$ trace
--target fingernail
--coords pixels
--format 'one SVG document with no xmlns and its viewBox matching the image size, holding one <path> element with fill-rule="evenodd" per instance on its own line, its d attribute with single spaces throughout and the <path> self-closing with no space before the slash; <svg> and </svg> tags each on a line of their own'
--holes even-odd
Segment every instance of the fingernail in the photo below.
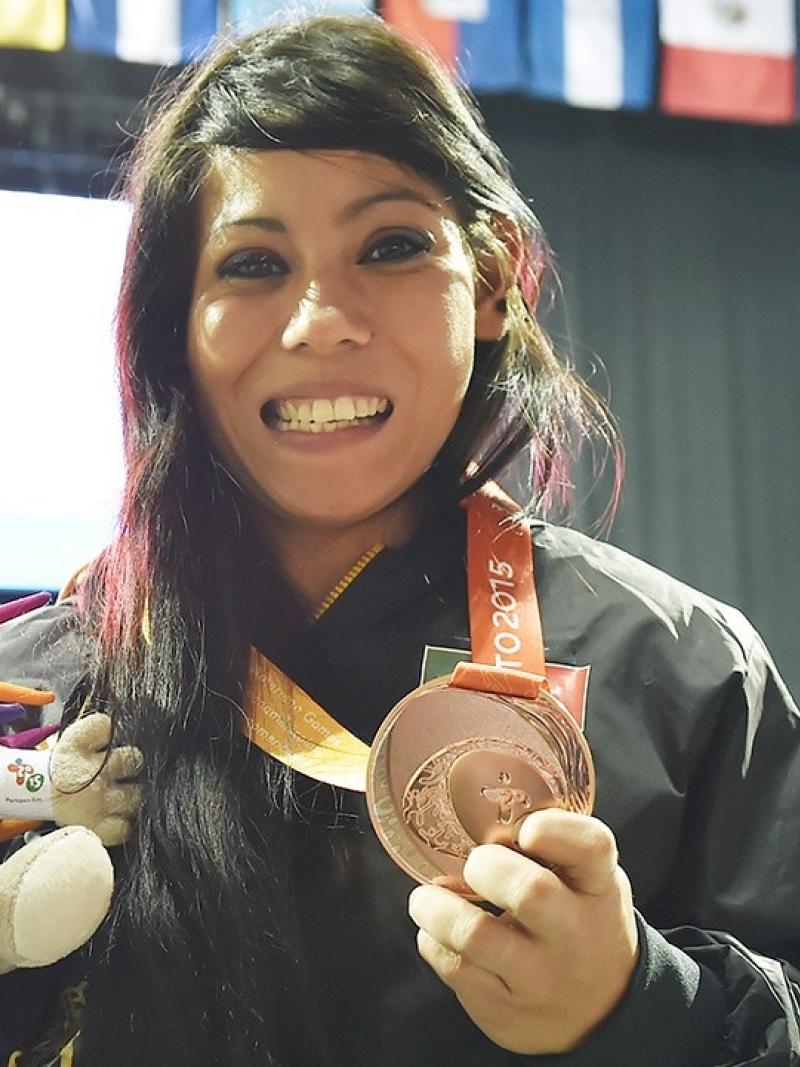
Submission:
<svg viewBox="0 0 800 1067">
<path fill-rule="evenodd" d="M 409 897 L 408 904 L 408 910 L 409 914 L 414 921 L 417 922 L 416 914 L 424 903 L 425 886 L 419 886 L 412 891 Z"/>
</svg>

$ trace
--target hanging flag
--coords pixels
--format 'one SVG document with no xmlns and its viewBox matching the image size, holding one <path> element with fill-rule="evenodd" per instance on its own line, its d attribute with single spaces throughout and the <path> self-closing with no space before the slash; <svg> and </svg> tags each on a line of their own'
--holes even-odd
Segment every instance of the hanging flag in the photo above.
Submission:
<svg viewBox="0 0 800 1067">
<path fill-rule="evenodd" d="M 476 92 L 500 92 L 517 90 L 523 87 L 524 80 L 521 0 L 382 0 L 381 13 L 384 19 L 413 41 L 431 49 Z"/>
<path fill-rule="evenodd" d="M 527 38 L 529 59 L 528 91 L 534 96 L 578 106 L 606 109 L 630 108 L 641 109 L 650 106 L 654 100 L 657 59 L 657 0 L 528 0 Z"/>
<path fill-rule="evenodd" d="M 316 15 L 360 15 L 374 11 L 375 5 L 371 0 L 227 0 L 226 9 L 226 21 L 235 33 L 242 34 L 251 32 L 261 27 L 283 21 Z"/>
<path fill-rule="evenodd" d="M 797 113 L 795 0 L 660 0 L 660 32 L 663 48 L 660 102 L 663 110 L 672 114 L 770 124 L 792 122 Z"/>
<path fill-rule="evenodd" d="M 175 64 L 189 61 L 202 53 L 217 30 L 217 0 L 69 0 L 69 45 L 75 49 L 112 55 L 123 60 L 157 64 Z"/>
<path fill-rule="evenodd" d="M 0 47 L 22 48 L 49 51 L 56 51 L 64 48 L 66 35 L 66 0 L 0 0 Z"/>
</svg>

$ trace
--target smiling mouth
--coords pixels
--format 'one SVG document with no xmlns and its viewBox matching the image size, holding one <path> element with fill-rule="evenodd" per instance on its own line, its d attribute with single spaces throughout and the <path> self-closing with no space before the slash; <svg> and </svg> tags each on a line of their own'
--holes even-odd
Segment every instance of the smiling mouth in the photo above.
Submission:
<svg viewBox="0 0 800 1067">
<path fill-rule="evenodd" d="M 359 395 L 348 395 L 335 398 L 306 398 L 269 400 L 261 407 L 261 418 L 267 426 L 278 431 L 316 434 L 369 426 L 387 420 L 393 411 L 392 404 L 386 397 Z"/>
</svg>

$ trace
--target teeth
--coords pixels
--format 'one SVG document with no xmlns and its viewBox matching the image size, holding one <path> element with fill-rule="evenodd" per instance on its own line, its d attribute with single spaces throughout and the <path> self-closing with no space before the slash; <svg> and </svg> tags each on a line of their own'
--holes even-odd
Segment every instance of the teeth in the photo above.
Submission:
<svg viewBox="0 0 800 1067">
<path fill-rule="evenodd" d="M 361 420 L 372 419 L 377 415 L 385 413 L 390 406 L 387 398 L 363 396 L 342 396 L 334 399 L 324 398 L 309 400 L 281 400 L 275 402 L 275 412 L 277 416 L 277 428 L 283 431 L 308 432 L 314 433 L 329 432 L 355 425 Z"/>
<path fill-rule="evenodd" d="M 353 420 L 356 416 L 356 407 L 354 401 L 349 397 L 341 397 L 336 399 L 334 406 L 334 412 L 336 420 Z"/>
<path fill-rule="evenodd" d="M 312 402 L 312 420 L 316 423 L 323 423 L 333 420 L 334 414 L 333 403 L 328 399 L 319 399 Z"/>
</svg>

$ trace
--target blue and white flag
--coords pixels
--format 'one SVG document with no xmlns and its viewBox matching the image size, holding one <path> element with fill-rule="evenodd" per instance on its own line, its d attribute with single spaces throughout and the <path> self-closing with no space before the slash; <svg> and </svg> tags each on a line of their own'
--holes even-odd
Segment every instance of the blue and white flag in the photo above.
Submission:
<svg viewBox="0 0 800 1067">
<path fill-rule="evenodd" d="M 115 56 L 120 59 L 155 64 L 175 64 L 189 61 L 201 54 L 217 30 L 217 0 L 69 0 L 69 19 L 68 42 L 71 48 Z"/>
<path fill-rule="evenodd" d="M 386 21 L 414 42 L 433 51 L 475 92 L 496 92 L 522 90 L 525 86 L 525 72 L 522 33 L 522 0 L 381 0 L 381 14 Z"/>
<path fill-rule="evenodd" d="M 658 50 L 657 21 L 657 0 L 528 0 L 528 46 L 530 67 L 528 89 L 535 96 L 581 106 L 608 109 L 649 107 L 654 99 Z"/>
<path fill-rule="evenodd" d="M 271 25 L 290 19 L 296 19 L 318 15 L 357 15 L 375 11 L 375 4 L 369 0 L 227 0 L 225 7 L 226 21 L 237 34 L 249 33 L 266 25 Z"/>
<path fill-rule="evenodd" d="M 520 90 L 524 84 L 524 56 L 522 44 L 522 18 L 521 5 L 515 0 L 492 0 L 484 5 L 483 13 L 469 18 L 462 15 L 459 24 L 459 60 L 464 80 L 474 92 L 500 92 Z"/>
</svg>

